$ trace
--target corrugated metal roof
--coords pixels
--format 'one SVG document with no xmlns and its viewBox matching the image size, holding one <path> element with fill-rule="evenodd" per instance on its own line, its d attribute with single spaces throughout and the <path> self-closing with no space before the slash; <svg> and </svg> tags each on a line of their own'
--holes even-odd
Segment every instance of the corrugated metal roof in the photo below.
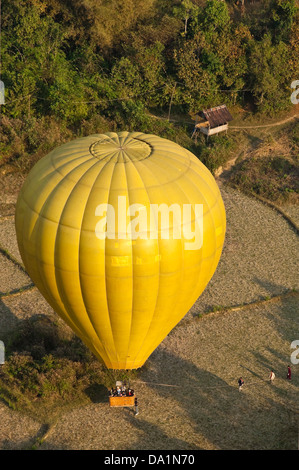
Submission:
<svg viewBox="0 0 299 470">
<path fill-rule="evenodd" d="M 232 120 L 233 118 L 229 112 L 226 106 L 227 105 L 221 105 L 216 107 L 205 110 L 204 110 L 200 113 L 209 123 L 211 128 L 214 128 L 225 124 Z"/>
</svg>

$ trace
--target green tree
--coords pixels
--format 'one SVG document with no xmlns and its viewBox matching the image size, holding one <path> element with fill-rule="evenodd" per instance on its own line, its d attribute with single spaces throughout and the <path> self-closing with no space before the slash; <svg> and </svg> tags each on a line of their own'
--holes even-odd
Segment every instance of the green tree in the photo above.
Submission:
<svg viewBox="0 0 299 470">
<path fill-rule="evenodd" d="M 212 105 L 218 95 L 217 94 L 217 82 L 216 75 L 212 73 L 208 66 L 201 59 L 204 39 L 202 35 L 198 34 L 193 39 L 189 40 L 179 49 L 175 51 L 174 58 L 176 65 L 179 84 L 176 100 L 179 104 L 186 105 L 193 111 L 197 112 L 199 108 L 209 103 Z"/>
<path fill-rule="evenodd" d="M 207 0 L 205 7 L 201 11 L 200 16 L 198 22 L 198 28 L 202 29 L 208 33 L 225 31 L 229 28 L 231 23 L 231 19 L 229 13 L 228 7 L 225 1 L 213 0 Z"/>
<path fill-rule="evenodd" d="M 295 0 L 272 0 L 270 6 L 270 26 L 272 33 L 274 39 L 276 43 L 280 41 L 288 41 L 290 36 L 292 26 L 296 16 L 298 12 L 298 8 L 296 4 Z"/>
<path fill-rule="evenodd" d="M 121 44 L 122 40 L 127 38 L 129 33 L 137 27 L 138 23 L 145 20 L 153 15 L 153 10 L 154 0 L 74 0 L 71 7 L 74 13 L 75 21 L 78 19 L 80 24 L 85 28 L 84 37 L 88 37 L 89 42 L 98 48 L 104 55 L 108 57 L 112 49 Z"/>
<path fill-rule="evenodd" d="M 282 41 L 277 44 L 273 45 L 270 33 L 260 41 L 252 41 L 250 49 L 250 55 L 249 59 L 250 65 L 250 72 L 249 83 L 258 110 L 271 113 L 277 110 L 286 108 L 290 103 L 290 84 L 291 77 L 289 76 L 288 69 L 289 54 L 287 45 Z"/>
<path fill-rule="evenodd" d="M 298 76 L 299 64 L 299 16 L 297 13 L 297 15 L 291 29 L 290 37 L 288 49 L 289 56 L 288 67 L 289 73 L 292 78 L 292 80 L 297 78 L 296 77 Z"/>
<path fill-rule="evenodd" d="M 3 62 L 4 66 L 3 75 L 7 90 L 7 98 L 8 104 L 4 112 L 14 117 L 21 117 L 25 115 L 32 115 L 41 116 L 47 114 L 54 115 L 71 123 L 87 117 L 88 113 L 87 105 L 82 102 L 88 99 L 91 90 L 86 80 L 81 75 L 73 62 L 72 58 L 66 54 L 69 48 L 67 29 L 61 24 L 55 21 L 53 17 L 46 14 L 45 5 L 37 0 L 21 1 L 12 0 L 5 12 L 4 21 L 5 33 L 3 39 Z"/>
<path fill-rule="evenodd" d="M 193 107 L 215 105 L 230 99 L 235 103 L 238 96 L 235 91 L 244 88 L 247 70 L 246 49 L 251 36 L 249 30 L 242 25 L 236 27 L 230 19 L 227 5 L 223 2 L 209 0 L 199 16 L 193 38 L 182 42 L 181 47 L 175 51 L 175 58 L 179 80 L 183 82 L 184 88 L 181 93 L 181 97 Z M 225 94 L 221 90 L 225 90 Z"/>
<path fill-rule="evenodd" d="M 196 18 L 199 14 L 199 10 L 198 6 L 193 3 L 192 0 L 181 0 L 180 4 L 173 7 L 173 12 L 174 16 L 184 21 L 184 31 L 183 35 L 186 36 L 188 31 L 188 22 L 192 19 Z"/>
</svg>

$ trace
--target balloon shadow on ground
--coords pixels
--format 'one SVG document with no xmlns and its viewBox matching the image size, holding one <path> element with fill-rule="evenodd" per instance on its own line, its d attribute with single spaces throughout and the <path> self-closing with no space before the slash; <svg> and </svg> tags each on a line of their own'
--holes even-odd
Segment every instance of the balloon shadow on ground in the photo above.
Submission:
<svg viewBox="0 0 299 470">
<path fill-rule="evenodd" d="M 289 288 L 283 285 L 275 283 L 267 279 L 261 279 L 257 277 L 253 277 L 252 281 L 257 284 L 264 289 L 269 292 L 270 296 L 280 295 L 285 294 L 290 290 Z"/>
<path fill-rule="evenodd" d="M 178 428 L 178 437 L 172 437 L 166 434 L 159 426 L 144 419 L 139 415 L 135 417 L 131 409 L 127 415 L 127 419 L 128 423 L 136 428 L 136 435 L 140 436 L 137 442 L 133 443 L 131 441 L 130 448 L 132 450 L 203 450 L 195 444 L 193 445 L 180 437 L 180 431 Z"/>
<path fill-rule="evenodd" d="M 4 340 L 3 339 L 7 332 L 11 330 L 18 324 L 19 320 L 15 314 L 11 311 L 9 307 L 7 307 L 0 297 L 0 339 Z"/>
<path fill-rule="evenodd" d="M 289 416 L 292 409 L 296 409 L 295 402 L 284 401 L 285 392 L 278 383 L 271 386 L 256 373 L 250 370 L 258 380 L 247 391 L 246 382 L 243 391 L 239 392 L 237 381 L 239 377 L 235 380 L 236 385 L 231 385 L 218 376 L 164 349 L 158 348 L 152 355 L 149 360 L 150 369 L 144 372 L 141 378 L 152 391 L 159 408 L 156 410 L 158 417 L 164 405 L 164 415 L 169 415 L 170 419 L 176 421 L 176 410 L 181 419 L 182 414 L 186 416 L 187 429 L 194 429 L 195 442 L 205 448 L 212 448 L 224 450 L 238 450 L 268 448 L 279 448 L 280 445 L 287 446 L 284 436 L 286 432 L 290 433 L 291 440 L 294 441 L 294 429 L 289 426 L 290 420 Z M 270 369 L 270 365 L 266 358 L 258 356 L 256 360 L 262 360 Z M 280 417 L 273 429 L 273 418 Z M 142 417 L 142 396 L 140 402 L 140 417 Z M 279 352 L 272 350 L 273 354 L 279 357 Z M 166 387 L 165 384 L 173 384 L 175 387 Z M 181 431 L 178 427 L 178 439 Z M 273 388 L 267 391 L 268 386 Z"/>
<path fill-rule="evenodd" d="M 94 383 L 86 388 L 84 391 L 85 393 L 93 403 L 109 403 L 108 394 L 108 389 L 103 385 L 102 384 Z"/>
<path fill-rule="evenodd" d="M 30 437 L 26 439 L 22 440 L 14 440 L 4 439 L 0 445 L 0 450 L 35 450 L 39 448 L 41 444 L 44 437 L 45 433 L 47 433 L 49 429 L 49 424 L 45 423 L 40 426 L 38 431 Z M 66 448 L 53 447 L 53 449 L 58 450 L 66 450 Z M 52 447 L 49 448 L 52 449 Z"/>
<path fill-rule="evenodd" d="M 150 361 L 152 367 L 150 371 L 146 371 L 141 378 L 152 390 L 158 408 L 152 410 L 159 417 L 162 413 L 171 423 L 173 432 L 176 419 L 176 411 L 179 411 L 179 416 L 183 413 L 186 417 L 187 428 L 194 431 L 194 448 L 200 448 L 197 442 L 202 435 L 202 441 L 206 441 L 211 448 L 222 449 L 229 448 L 227 435 L 230 433 L 234 434 L 239 426 L 235 419 L 235 412 L 238 407 L 248 404 L 248 399 L 245 394 L 239 392 L 236 376 L 236 386 L 231 386 L 218 376 L 200 368 L 189 362 L 168 352 L 157 349 L 152 355 Z M 147 429 L 149 443 L 153 427 L 159 429 L 157 425 L 142 420 L 142 397 L 140 397 L 140 414 L 137 419 L 130 417 L 130 422 L 138 428 Z M 164 435 L 164 441 L 175 451 L 177 445 L 172 438 Z M 178 423 L 177 428 L 177 439 L 186 432 L 186 429 L 181 429 Z M 166 370 L 173 371 L 173 375 L 165 373 Z M 188 442 L 183 445 L 190 448 L 191 444 Z M 166 386 L 173 383 L 174 387 Z M 182 422 L 182 416 L 178 422 Z M 238 447 L 241 448 L 241 441 Z M 146 398 L 150 400 L 150 396 Z"/>
</svg>

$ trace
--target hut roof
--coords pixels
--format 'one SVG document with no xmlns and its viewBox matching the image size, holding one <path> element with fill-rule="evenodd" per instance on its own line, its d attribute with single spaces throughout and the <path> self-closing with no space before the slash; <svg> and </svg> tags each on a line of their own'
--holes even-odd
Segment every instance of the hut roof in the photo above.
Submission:
<svg viewBox="0 0 299 470">
<path fill-rule="evenodd" d="M 216 107 L 205 110 L 204 110 L 199 114 L 203 117 L 209 122 L 211 128 L 214 128 L 225 124 L 232 120 L 233 118 L 229 112 L 226 106 L 227 105 L 221 105 Z"/>
</svg>

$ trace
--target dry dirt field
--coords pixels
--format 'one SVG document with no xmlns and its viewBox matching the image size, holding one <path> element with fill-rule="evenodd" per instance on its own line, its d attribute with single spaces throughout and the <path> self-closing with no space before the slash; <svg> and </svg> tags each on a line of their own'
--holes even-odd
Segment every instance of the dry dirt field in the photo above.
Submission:
<svg viewBox="0 0 299 470">
<path fill-rule="evenodd" d="M 147 367 L 141 376 L 133 385 L 139 400 L 139 415 L 135 417 L 132 408 L 110 409 L 107 400 L 76 407 L 64 414 L 49 431 L 44 424 L 10 409 L 0 401 L 0 449 L 31 449 L 38 442 L 39 450 L 58 449 L 150 450 L 249 449 L 298 449 L 298 417 L 299 365 L 292 365 L 292 381 L 286 381 L 287 366 L 290 362 L 291 342 L 299 338 L 298 299 L 298 235 L 283 216 L 263 203 L 227 187 L 219 182 L 227 213 L 227 233 L 222 257 L 213 279 L 187 315 L 162 343 L 147 361 Z M 6 294 L 31 284 L 29 277 L 2 253 L 0 259 L 0 334 L 14 327 L 21 320 L 36 314 L 55 315 L 35 288 L 13 295 Z M 0 185 L 0 246 L 14 258 L 20 260 L 15 238 L 13 213 L 17 194 L 23 180 L 6 174 Z M 274 384 L 270 385 L 268 378 L 271 368 L 277 373 Z M 290 215 L 298 221 L 298 207 L 289 207 Z M 241 375 L 245 381 L 244 389 L 239 393 L 237 381 Z"/>
</svg>

